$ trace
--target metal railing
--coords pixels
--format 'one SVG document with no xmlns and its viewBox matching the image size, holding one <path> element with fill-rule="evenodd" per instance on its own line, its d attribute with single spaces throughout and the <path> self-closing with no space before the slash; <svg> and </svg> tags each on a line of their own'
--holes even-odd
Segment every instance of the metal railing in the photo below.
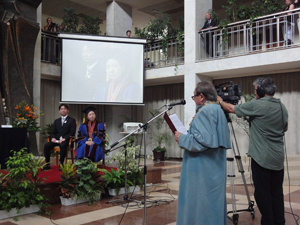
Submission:
<svg viewBox="0 0 300 225">
<path fill-rule="evenodd" d="M 42 40 L 41 45 L 41 61 L 44 62 L 49 62 L 49 63 L 61 65 L 61 39 L 56 35 L 59 33 L 51 32 L 42 32 L 41 35 Z"/>
<path fill-rule="evenodd" d="M 299 20 L 300 9 L 288 11 L 293 13 L 288 16 L 287 11 L 256 18 L 250 27 L 250 20 L 239 21 L 228 25 L 227 29 L 220 29 L 216 27 L 214 28 L 202 30 L 199 34 L 199 39 L 200 41 L 197 60 L 204 60 L 232 56 L 243 55 L 255 52 L 260 52 L 280 49 L 284 49 L 288 47 L 296 46 L 300 44 L 300 38 L 299 34 L 300 26 L 300 18 Z"/>
<path fill-rule="evenodd" d="M 181 43 L 178 43 L 177 39 L 175 38 L 169 39 L 167 40 L 167 44 L 163 44 L 163 40 L 158 40 L 145 44 L 144 52 L 145 66 L 146 69 L 163 67 L 167 66 L 183 64 L 184 62 L 184 36 L 182 36 Z"/>
</svg>

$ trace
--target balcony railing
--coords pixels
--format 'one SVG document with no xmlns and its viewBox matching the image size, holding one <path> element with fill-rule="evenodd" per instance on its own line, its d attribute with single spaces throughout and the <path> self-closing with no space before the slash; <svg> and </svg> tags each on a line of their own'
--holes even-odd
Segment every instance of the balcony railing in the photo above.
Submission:
<svg viewBox="0 0 300 225">
<path fill-rule="evenodd" d="M 199 39 L 200 41 L 197 60 L 204 60 L 225 57 L 248 54 L 255 52 L 260 52 L 287 48 L 289 47 L 298 46 L 300 43 L 299 35 L 300 25 L 300 18 L 299 20 L 300 9 L 296 9 L 288 12 L 293 12 L 288 16 L 287 11 L 274 14 L 268 15 L 255 19 L 250 27 L 250 20 L 241 21 L 234 23 L 228 25 L 228 29 L 221 30 L 217 28 L 206 29 L 199 32 Z"/>
<path fill-rule="evenodd" d="M 42 39 L 41 48 L 41 61 L 44 62 L 49 62 L 49 63 L 61 65 L 61 40 L 57 35 L 57 33 L 51 32 L 42 32 L 41 35 Z"/>
<path fill-rule="evenodd" d="M 178 43 L 177 39 L 173 38 L 174 39 L 168 39 L 166 44 L 163 44 L 163 41 L 161 40 L 154 41 L 149 43 L 145 45 L 144 51 L 145 67 L 146 69 L 163 67 L 182 64 L 184 63 L 184 37 L 182 37 L 181 42 L 182 43 Z"/>
</svg>

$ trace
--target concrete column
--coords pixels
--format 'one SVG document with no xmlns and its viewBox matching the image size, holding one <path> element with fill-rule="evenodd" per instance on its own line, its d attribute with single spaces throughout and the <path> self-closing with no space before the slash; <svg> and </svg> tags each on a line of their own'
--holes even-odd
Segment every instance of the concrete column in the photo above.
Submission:
<svg viewBox="0 0 300 225">
<path fill-rule="evenodd" d="M 121 3 L 114 1 L 107 3 L 106 16 L 106 34 L 109 36 L 121 36 L 126 37 L 126 31 L 128 30 L 132 30 L 132 9 L 131 7 Z"/>
<path fill-rule="evenodd" d="M 36 40 L 34 56 L 33 69 L 33 103 L 37 108 L 37 112 L 40 112 L 40 96 L 41 76 L 41 32 L 40 30 L 37 36 L 37 40 Z M 37 23 L 39 23 L 41 28 L 42 20 L 42 2 L 39 7 L 37 9 Z M 37 148 L 39 153 L 43 153 L 43 149 L 40 149 L 40 132 L 36 132 L 37 144 Z M 40 119 L 39 117 L 38 122 L 40 125 Z"/>
<path fill-rule="evenodd" d="M 212 6 L 212 0 L 206 0 L 208 1 L 200 0 L 185 0 L 184 10 L 185 20 L 184 18 L 185 24 L 185 76 L 184 80 L 185 96 L 186 103 L 185 108 L 185 114 L 184 123 L 187 129 L 190 122 L 195 113 L 195 104 L 191 97 L 193 94 L 194 89 L 197 83 L 206 77 L 196 75 L 195 65 L 197 53 L 197 49 L 199 49 L 199 36 L 198 31 L 203 25 L 205 21 L 205 15 Z"/>
</svg>

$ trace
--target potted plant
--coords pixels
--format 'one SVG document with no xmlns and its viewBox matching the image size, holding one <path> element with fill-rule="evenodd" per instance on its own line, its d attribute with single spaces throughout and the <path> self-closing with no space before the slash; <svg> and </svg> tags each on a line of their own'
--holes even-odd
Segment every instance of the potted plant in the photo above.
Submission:
<svg viewBox="0 0 300 225">
<path fill-rule="evenodd" d="M 151 139 L 156 143 L 156 147 L 152 150 L 153 154 L 154 160 L 158 160 L 163 161 L 165 160 L 166 147 L 164 146 L 162 146 L 162 144 L 166 144 L 169 142 L 170 138 L 170 131 L 167 127 L 164 118 L 160 117 L 154 121 L 154 125 L 156 129 L 152 129 L 151 132 Z M 155 110 L 149 110 L 149 113 L 154 117 L 159 114 L 159 112 L 156 108 Z"/>
<path fill-rule="evenodd" d="M 130 140 L 125 148 L 125 147 L 120 148 L 119 152 L 117 152 L 114 156 L 110 158 L 109 163 L 116 161 L 118 169 L 117 171 L 112 170 L 110 174 L 108 171 L 104 172 L 104 177 L 106 185 L 109 189 L 110 194 L 113 195 L 119 194 L 125 192 L 125 150 L 127 151 L 126 163 L 127 179 L 127 185 L 131 191 L 135 186 L 139 186 L 134 190 L 140 190 L 140 186 L 141 186 L 143 182 L 141 175 L 141 171 L 139 168 L 137 157 L 139 153 L 141 147 L 139 145 L 135 146 L 130 143 L 129 144 Z"/>
<path fill-rule="evenodd" d="M 74 165 L 70 165 L 68 160 L 66 165 L 62 166 L 62 172 L 60 186 L 59 186 L 61 193 L 61 201 L 63 205 L 70 205 L 85 202 L 89 202 L 89 205 L 96 201 L 100 200 L 102 191 L 104 193 L 104 188 L 101 180 L 100 179 L 101 175 L 98 173 L 103 170 L 97 168 L 92 161 L 87 158 L 83 158 L 75 162 Z"/>
<path fill-rule="evenodd" d="M 13 150 L 13 156 L 9 157 L 7 161 L 8 173 L 0 176 L 0 189 L 1 193 L 0 198 L 0 210 L 3 210 L 0 219 L 16 216 L 39 211 L 48 206 L 49 204 L 45 203 L 45 196 L 41 194 L 38 186 L 44 179 L 38 177 L 41 172 L 41 169 L 44 165 L 44 158 L 35 159 L 32 153 L 28 153 L 25 148 L 24 148 L 17 152 Z M 13 219 L 17 220 L 17 216 Z"/>
<path fill-rule="evenodd" d="M 108 187 L 109 194 L 113 196 L 120 194 L 125 194 L 125 175 L 123 171 L 119 169 L 116 170 L 112 169 L 111 172 L 107 171 L 104 171 L 104 175 L 103 177 L 105 181 L 105 186 Z M 121 193 L 120 192 L 121 188 L 122 189 Z"/>
</svg>

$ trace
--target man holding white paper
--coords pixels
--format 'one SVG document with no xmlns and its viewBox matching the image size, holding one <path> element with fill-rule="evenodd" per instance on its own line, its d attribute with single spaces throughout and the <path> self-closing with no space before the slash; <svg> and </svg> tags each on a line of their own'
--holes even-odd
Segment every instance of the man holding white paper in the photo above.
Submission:
<svg viewBox="0 0 300 225">
<path fill-rule="evenodd" d="M 183 134 L 175 130 L 175 139 L 178 143 L 180 147 L 184 149 L 184 154 L 182 164 L 178 199 L 177 214 L 177 225 L 188 225 L 227 224 L 226 186 L 226 149 L 231 148 L 229 129 L 225 115 L 223 111 L 217 102 L 217 94 L 215 89 L 211 82 L 206 81 L 198 83 L 194 91 L 192 98 L 195 102 L 197 106 L 195 115 L 190 124 L 189 130 L 187 134 Z"/>
</svg>

